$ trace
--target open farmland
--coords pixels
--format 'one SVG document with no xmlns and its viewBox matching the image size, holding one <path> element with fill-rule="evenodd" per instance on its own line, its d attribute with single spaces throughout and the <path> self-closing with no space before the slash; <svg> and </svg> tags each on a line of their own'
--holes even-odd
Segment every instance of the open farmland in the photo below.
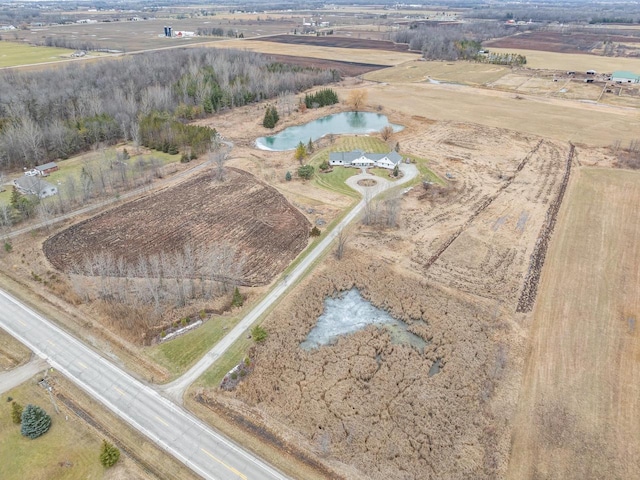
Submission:
<svg viewBox="0 0 640 480">
<path fill-rule="evenodd" d="M 233 245 L 244 264 L 238 283 L 246 285 L 259 285 L 269 283 L 273 277 L 283 269 L 306 247 L 310 226 L 304 215 L 294 208 L 276 190 L 247 173 L 230 167 L 225 182 L 218 183 L 206 174 L 156 194 L 143 197 L 75 225 L 53 236 L 44 243 L 44 251 L 49 260 L 56 268 L 69 272 L 85 264 L 85 260 L 97 251 L 111 253 L 115 259 L 122 258 L 127 265 L 135 265 L 141 257 L 176 251 L 188 244 L 196 250 L 210 245 L 227 243 Z"/>
<path fill-rule="evenodd" d="M 294 45 L 275 42 L 246 39 L 235 39 L 209 43 L 207 47 L 218 48 L 235 48 L 267 54 L 285 55 L 333 60 L 390 66 L 417 59 L 420 55 L 416 53 L 393 52 L 374 49 L 343 48 L 315 45 Z"/>
<path fill-rule="evenodd" d="M 0 68 L 17 66 L 30 64 L 54 62 L 64 60 L 68 60 L 70 55 L 73 51 L 68 49 L 48 47 L 41 47 L 5 41 L 0 41 Z"/>
<path fill-rule="evenodd" d="M 420 82 L 430 78 L 436 81 L 475 84 L 484 84 L 498 79 L 510 71 L 508 67 L 486 64 L 482 64 L 463 61 L 455 62 L 429 61 L 414 61 L 404 63 L 398 66 L 369 73 L 364 78 L 374 81 L 383 82 Z"/>
<path fill-rule="evenodd" d="M 263 322 L 270 336 L 250 352 L 255 368 L 234 392 L 220 392 L 216 387 L 200 389 L 196 399 L 210 411 L 240 419 L 239 427 L 294 445 L 290 451 L 313 456 L 335 478 L 361 479 L 492 478 L 504 476 L 508 463 L 511 419 L 519 384 L 523 342 L 513 316 L 532 251 L 549 208 L 558 199 L 570 145 L 504 130 L 463 123 L 414 121 L 398 136 L 403 152 L 430 159 L 430 168 L 452 174 L 447 186 L 416 187 L 401 198 L 402 224 L 397 229 L 357 226 L 353 228 L 343 260 L 327 257 L 313 276 L 306 279 Z M 324 298 L 356 286 L 369 301 L 406 323 L 410 332 L 428 342 L 423 351 L 393 340 L 388 331 L 371 327 L 341 338 L 336 343 L 307 352 L 299 347 L 322 312 Z M 442 368 L 434 375 L 435 364 Z"/>
<path fill-rule="evenodd" d="M 538 135 L 556 140 L 577 142 L 597 146 L 609 146 L 618 139 L 625 143 L 637 139 L 637 132 L 640 128 L 640 117 L 635 109 L 610 107 L 574 101 L 540 96 L 516 95 L 512 92 L 506 92 L 483 88 L 475 88 L 463 85 L 394 82 L 383 85 L 375 85 L 368 88 L 370 101 L 390 106 L 400 115 L 418 115 L 433 119 L 478 123 L 487 126 L 511 129 L 522 133 Z"/>
<path fill-rule="evenodd" d="M 640 173 L 622 170 L 578 169 L 567 194 L 543 272 L 538 303 L 535 309 L 527 359 L 514 430 L 512 452 L 508 478 L 582 479 L 587 478 L 636 478 L 640 469 L 638 426 L 640 422 L 640 328 L 638 324 L 640 308 L 640 247 L 637 240 L 640 236 L 640 222 L 637 215 L 637 206 L 640 201 Z"/>
<path fill-rule="evenodd" d="M 375 50 L 399 52 L 408 52 L 408 44 L 398 44 L 388 41 L 361 39 L 339 36 L 319 36 L 297 35 L 277 35 L 266 38 L 258 39 L 259 40 L 280 43 L 290 45 L 304 45 L 343 48 L 351 48 L 369 50 Z"/>
<path fill-rule="evenodd" d="M 494 48 L 535 50 L 562 53 L 598 53 L 602 50 L 603 42 L 612 42 L 616 44 L 628 44 L 626 54 L 617 56 L 625 56 L 632 51 L 636 57 L 640 46 L 640 37 L 624 35 L 625 31 L 621 29 L 617 35 L 606 34 L 596 31 L 569 31 L 565 33 L 557 31 L 538 30 L 489 41 L 484 43 L 485 46 Z"/>
<path fill-rule="evenodd" d="M 527 60 L 526 67 L 534 69 L 544 69 L 562 71 L 571 70 L 581 72 L 585 72 L 592 69 L 597 71 L 610 73 L 617 70 L 640 71 L 640 58 L 607 57 L 580 53 L 570 54 L 533 50 L 528 50 L 524 48 L 502 48 L 492 47 L 490 50 L 495 53 L 517 53 L 526 56 Z"/>
</svg>

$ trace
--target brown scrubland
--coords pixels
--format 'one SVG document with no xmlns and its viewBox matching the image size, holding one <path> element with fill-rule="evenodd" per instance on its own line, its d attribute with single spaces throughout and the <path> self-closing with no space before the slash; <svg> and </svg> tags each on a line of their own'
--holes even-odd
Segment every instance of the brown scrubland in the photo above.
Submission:
<svg viewBox="0 0 640 480">
<path fill-rule="evenodd" d="M 510 421 L 517 399 L 524 345 L 516 305 L 531 256 L 548 211 L 559 194 L 570 145 L 496 128 L 451 122 L 431 122 L 415 118 L 399 138 L 404 150 L 432 160 L 432 165 L 447 181 L 447 186 L 425 190 L 419 185 L 402 196 L 400 222 L 397 228 L 361 225 L 352 231 L 341 261 L 330 255 L 265 321 L 268 339 L 251 350 L 254 369 L 234 392 L 222 392 L 216 387 L 199 392 L 199 401 L 226 409 L 275 436 L 296 444 L 297 449 L 313 456 L 336 477 L 387 479 L 458 478 L 494 478 L 505 476 L 510 450 Z M 324 298 L 356 286 L 366 299 L 409 325 L 408 330 L 429 342 L 422 353 L 409 345 L 395 343 L 387 331 L 372 326 L 315 350 L 305 351 L 299 346 L 322 313 Z M 440 362 L 440 373 L 428 375 L 435 362 Z"/>
</svg>

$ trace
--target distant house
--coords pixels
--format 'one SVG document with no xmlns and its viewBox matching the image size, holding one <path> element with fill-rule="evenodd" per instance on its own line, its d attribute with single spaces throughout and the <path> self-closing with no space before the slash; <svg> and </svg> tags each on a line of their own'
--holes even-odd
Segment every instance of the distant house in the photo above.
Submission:
<svg viewBox="0 0 640 480">
<path fill-rule="evenodd" d="M 402 156 L 394 151 L 382 154 L 376 153 L 366 153 L 360 150 L 356 150 L 348 152 L 334 152 L 329 154 L 329 164 L 333 166 L 360 167 L 368 168 L 369 167 L 377 167 L 389 169 L 393 169 L 402 162 Z"/>
<path fill-rule="evenodd" d="M 587 70 L 586 73 L 588 75 L 596 75 L 597 72 L 594 70 Z"/>
<path fill-rule="evenodd" d="M 51 173 L 56 171 L 60 169 L 59 168 L 55 162 L 50 162 L 40 166 L 36 166 L 35 168 L 41 176 L 47 176 Z"/>
<path fill-rule="evenodd" d="M 23 176 L 16 179 L 13 183 L 20 192 L 27 195 L 35 195 L 42 199 L 51 196 L 56 195 L 58 192 L 57 187 L 44 180 L 37 176 L 31 177 Z"/>
<path fill-rule="evenodd" d="M 635 74 L 629 71 L 614 71 L 611 77 L 611 80 L 616 83 L 640 83 L 640 75 Z"/>
</svg>

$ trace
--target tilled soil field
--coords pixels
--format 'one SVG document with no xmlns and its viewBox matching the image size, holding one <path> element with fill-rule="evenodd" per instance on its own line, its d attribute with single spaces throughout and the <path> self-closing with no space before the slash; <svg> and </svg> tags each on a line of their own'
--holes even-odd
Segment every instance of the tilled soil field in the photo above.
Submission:
<svg viewBox="0 0 640 480">
<path fill-rule="evenodd" d="M 330 69 L 338 71 L 343 76 L 349 77 L 361 75 L 373 71 L 379 70 L 383 68 L 388 68 L 384 65 L 380 65 L 365 63 L 341 61 L 306 57 L 282 55 L 272 54 L 267 55 L 274 60 L 281 63 L 299 65 L 305 67 L 314 67 L 324 69 Z"/>
<path fill-rule="evenodd" d="M 638 37 L 621 35 L 604 35 L 600 33 L 591 33 L 573 32 L 564 34 L 559 32 L 541 31 L 536 31 L 489 41 L 484 43 L 487 47 L 506 48 L 537 50 L 564 53 L 597 53 L 593 51 L 601 48 L 604 40 L 619 43 L 635 43 L 640 40 Z"/>
<path fill-rule="evenodd" d="M 110 253 L 117 259 L 121 258 L 128 264 L 135 264 L 142 257 L 179 250 L 189 243 L 195 249 L 218 243 L 229 243 L 235 246 L 244 264 L 239 284 L 255 286 L 266 284 L 307 246 L 310 224 L 303 214 L 291 205 L 277 190 L 242 170 L 227 168 L 226 180 L 221 183 L 212 180 L 211 175 L 204 173 L 199 177 L 159 193 L 130 202 L 68 228 L 45 241 L 43 249 L 48 259 L 55 267 L 66 272 L 82 268 L 86 258 L 98 251 Z"/>
<path fill-rule="evenodd" d="M 505 477 L 509 457 L 511 424 L 517 400 L 525 346 L 522 328 L 523 315 L 515 312 L 533 252 L 547 214 L 561 192 L 570 145 L 496 128 L 450 122 L 417 122 L 399 137 L 403 151 L 432 160 L 431 166 L 448 180 L 446 186 L 415 187 L 402 197 L 402 217 L 399 229 L 381 229 L 359 226 L 351 234 L 343 260 L 329 259 L 269 316 L 264 325 L 270 336 L 251 352 L 255 368 L 234 393 L 210 389 L 205 394 L 284 438 L 303 438 L 298 443 L 336 472 L 333 478 L 401 479 L 484 479 Z M 423 352 L 393 340 L 386 330 L 370 327 L 339 339 L 335 344 L 306 352 L 299 347 L 322 312 L 325 297 L 356 286 L 369 301 L 407 323 L 409 331 L 428 342 Z"/>
</svg>

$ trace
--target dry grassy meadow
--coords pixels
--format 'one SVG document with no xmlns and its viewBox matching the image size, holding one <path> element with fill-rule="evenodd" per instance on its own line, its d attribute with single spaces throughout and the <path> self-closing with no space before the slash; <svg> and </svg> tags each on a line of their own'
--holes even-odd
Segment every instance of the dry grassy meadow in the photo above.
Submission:
<svg viewBox="0 0 640 480">
<path fill-rule="evenodd" d="M 530 342 L 514 426 L 511 461 L 507 478 L 583 479 L 588 478 L 636 478 L 640 471 L 638 427 L 640 423 L 640 339 L 638 321 L 640 310 L 640 248 L 637 240 L 640 236 L 640 224 L 637 219 L 637 206 L 640 201 L 640 176 L 638 172 L 589 168 L 577 170 L 563 207 L 547 259 L 530 331 Z"/>
</svg>

